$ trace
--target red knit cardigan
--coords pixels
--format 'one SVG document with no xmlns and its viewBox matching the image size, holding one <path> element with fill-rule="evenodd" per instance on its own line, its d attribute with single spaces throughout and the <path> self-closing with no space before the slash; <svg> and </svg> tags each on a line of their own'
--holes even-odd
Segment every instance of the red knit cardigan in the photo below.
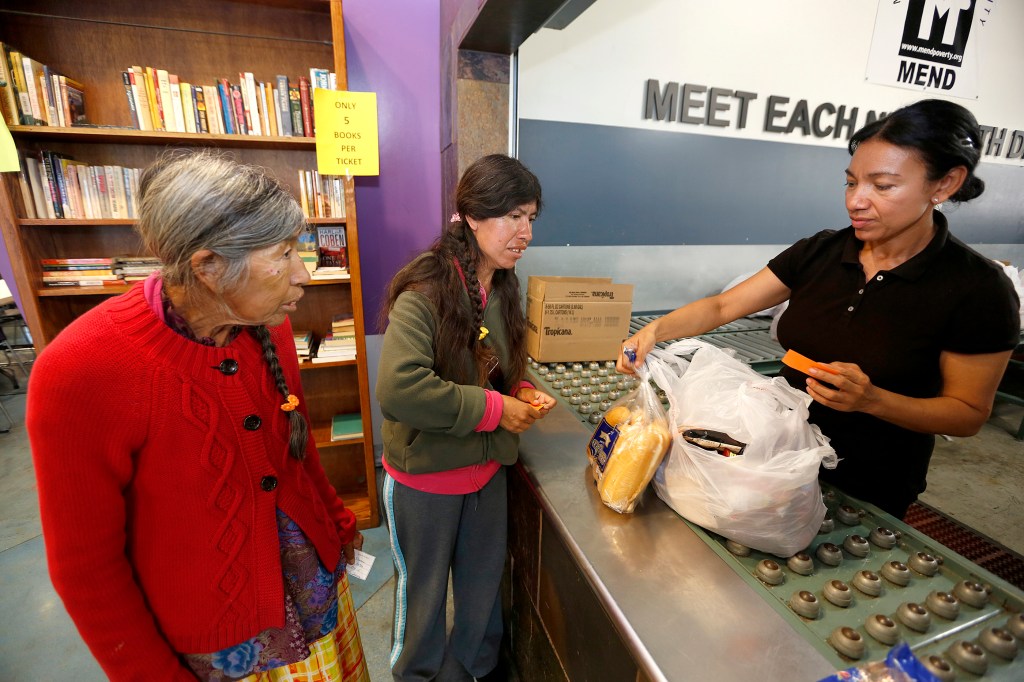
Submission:
<svg viewBox="0 0 1024 682">
<path fill-rule="evenodd" d="M 328 482 L 311 437 L 304 463 L 289 457 L 287 418 L 258 342 L 245 332 L 224 348 L 203 346 L 180 336 L 156 318 L 138 284 L 126 294 L 104 302 L 80 317 L 43 350 L 34 366 L 29 387 L 26 418 L 38 484 L 43 531 L 51 579 L 87 645 L 112 680 L 195 680 L 176 653 L 207 653 L 236 644 L 269 627 L 283 626 L 285 602 L 275 509 L 283 510 L 308 536 L 325 567 L 332 571 L 355 532 L 355 519 Z M 305 410 L 290 322 L 271 330 L 288 386 Z M 234 374 L 218 370 L 227 359 L 238 363 Z"/>
</svg>

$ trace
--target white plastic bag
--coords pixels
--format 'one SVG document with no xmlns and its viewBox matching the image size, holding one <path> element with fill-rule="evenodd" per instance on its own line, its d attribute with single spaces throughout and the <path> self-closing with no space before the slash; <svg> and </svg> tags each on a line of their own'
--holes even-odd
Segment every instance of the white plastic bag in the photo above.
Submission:
<svg viewBox="0 0 1024 682">
<path fill-rule="evenodd" d="M 652 482 L 659 497 L 684 518 L 741 544 L 786 558 L 808 546 L 816 534 L 826 513 L 817 479 L 820 464 L 833 469 L 839 460 L 818 427 L 807 422 L 810 397 L 788 385 L 785 379 L 764 377 L 725 351 L 698 339 L 685 339 L 664 350 L 653 350 L 646 360 L 654 380 L 667 393 L 671 407 L 668 415 L 674 442 Z M 741 455 L 729 456 L 690 443 L 680 434 L 687 429 L 708 429 L 721 432 L 745 444 Z M 690 363 L 681 357 L 695 351 Z"/>
</svg>

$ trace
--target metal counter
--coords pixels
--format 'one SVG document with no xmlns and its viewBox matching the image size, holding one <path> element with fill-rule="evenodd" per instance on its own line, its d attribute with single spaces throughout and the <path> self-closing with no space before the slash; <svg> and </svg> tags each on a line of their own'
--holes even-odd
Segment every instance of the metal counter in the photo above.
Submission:
<svg viewBox="0 0 1024 682">
<path fill-rule="evenodd" d="M 836 668 L 788 624 L 649 488 L 635 514 L 621 515 L 601 505 L 583 448 L 591 433 L 561 402 L 550 414 L 521 437 L 519 474 L 526 478 L 539 503 L 542 520 L 539 530 L 538 566 L 526 566 L 528 592 L 540 584 L 534 595 L 548 637 L 566 675 L 571 679 L 618 680 L 818 680 L 834 672 Z M 616 646 L 587 631 L 608 628 L 590 615 L 585 618 L 548 601 L 574 601 L 567 588 L 558 589 L 559 574 L 571 570 L 551 555 L 563 546 L 606 615 L 609 625 L 636 667 L 631 676 L 629 666 L 613 660 L 601 663 L 603 672 L 595 672 L 585 659 L 599 660 Z M 529 546 L 518 553 L 520 562 L 533 562 Z M 555 533 L 560 545 L 555 545 L 544 533 Z M 513 496 L 512 523 L 516 524 L 516 502 Z M 532 531 L 535 522 L 530 516 L 524 524 Z M 513 528 L 509 547 L 514 547 L 517 530 Z M 546 581 L 556 586 L 545 590 Z"/>
</svg>

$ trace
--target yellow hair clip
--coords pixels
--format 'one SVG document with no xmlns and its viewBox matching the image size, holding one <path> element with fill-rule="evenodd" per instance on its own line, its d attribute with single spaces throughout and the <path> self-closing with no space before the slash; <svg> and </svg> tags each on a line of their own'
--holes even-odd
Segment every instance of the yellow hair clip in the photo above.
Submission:
<svg viewBox="0 0 1024 682">
<path fill-rule="evenodd" d="M 289 412 L 295 410 L 299 403 L 298 399 L 294 394 L 288 394 L 287 401 L 279 406 L 282 411 Z"/>
<path fill-rule="evenodd" d="M 478 338 L 478 340 L 482 340 L 488 335 L 489 331 L 485 326 L 481 326 L 480 329 L 480 334 Z"/>
</svg>

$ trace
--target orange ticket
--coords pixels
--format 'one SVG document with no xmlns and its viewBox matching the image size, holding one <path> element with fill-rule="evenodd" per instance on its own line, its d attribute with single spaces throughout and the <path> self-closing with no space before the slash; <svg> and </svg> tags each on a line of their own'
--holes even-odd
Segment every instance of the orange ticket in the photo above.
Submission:
<svg viewBox="0 0 1024 682">
<path fill-rule="evenodd" d="M 813 361 L 805 356 L 793 350 L 788 350 L 782 358 L 782 362 L 786 365 L 803 373 L 809 374 L 809 369 L 814 368 L 830 373 L 837 374 L 838 372 L 827 365 Z"/>
</svg>

